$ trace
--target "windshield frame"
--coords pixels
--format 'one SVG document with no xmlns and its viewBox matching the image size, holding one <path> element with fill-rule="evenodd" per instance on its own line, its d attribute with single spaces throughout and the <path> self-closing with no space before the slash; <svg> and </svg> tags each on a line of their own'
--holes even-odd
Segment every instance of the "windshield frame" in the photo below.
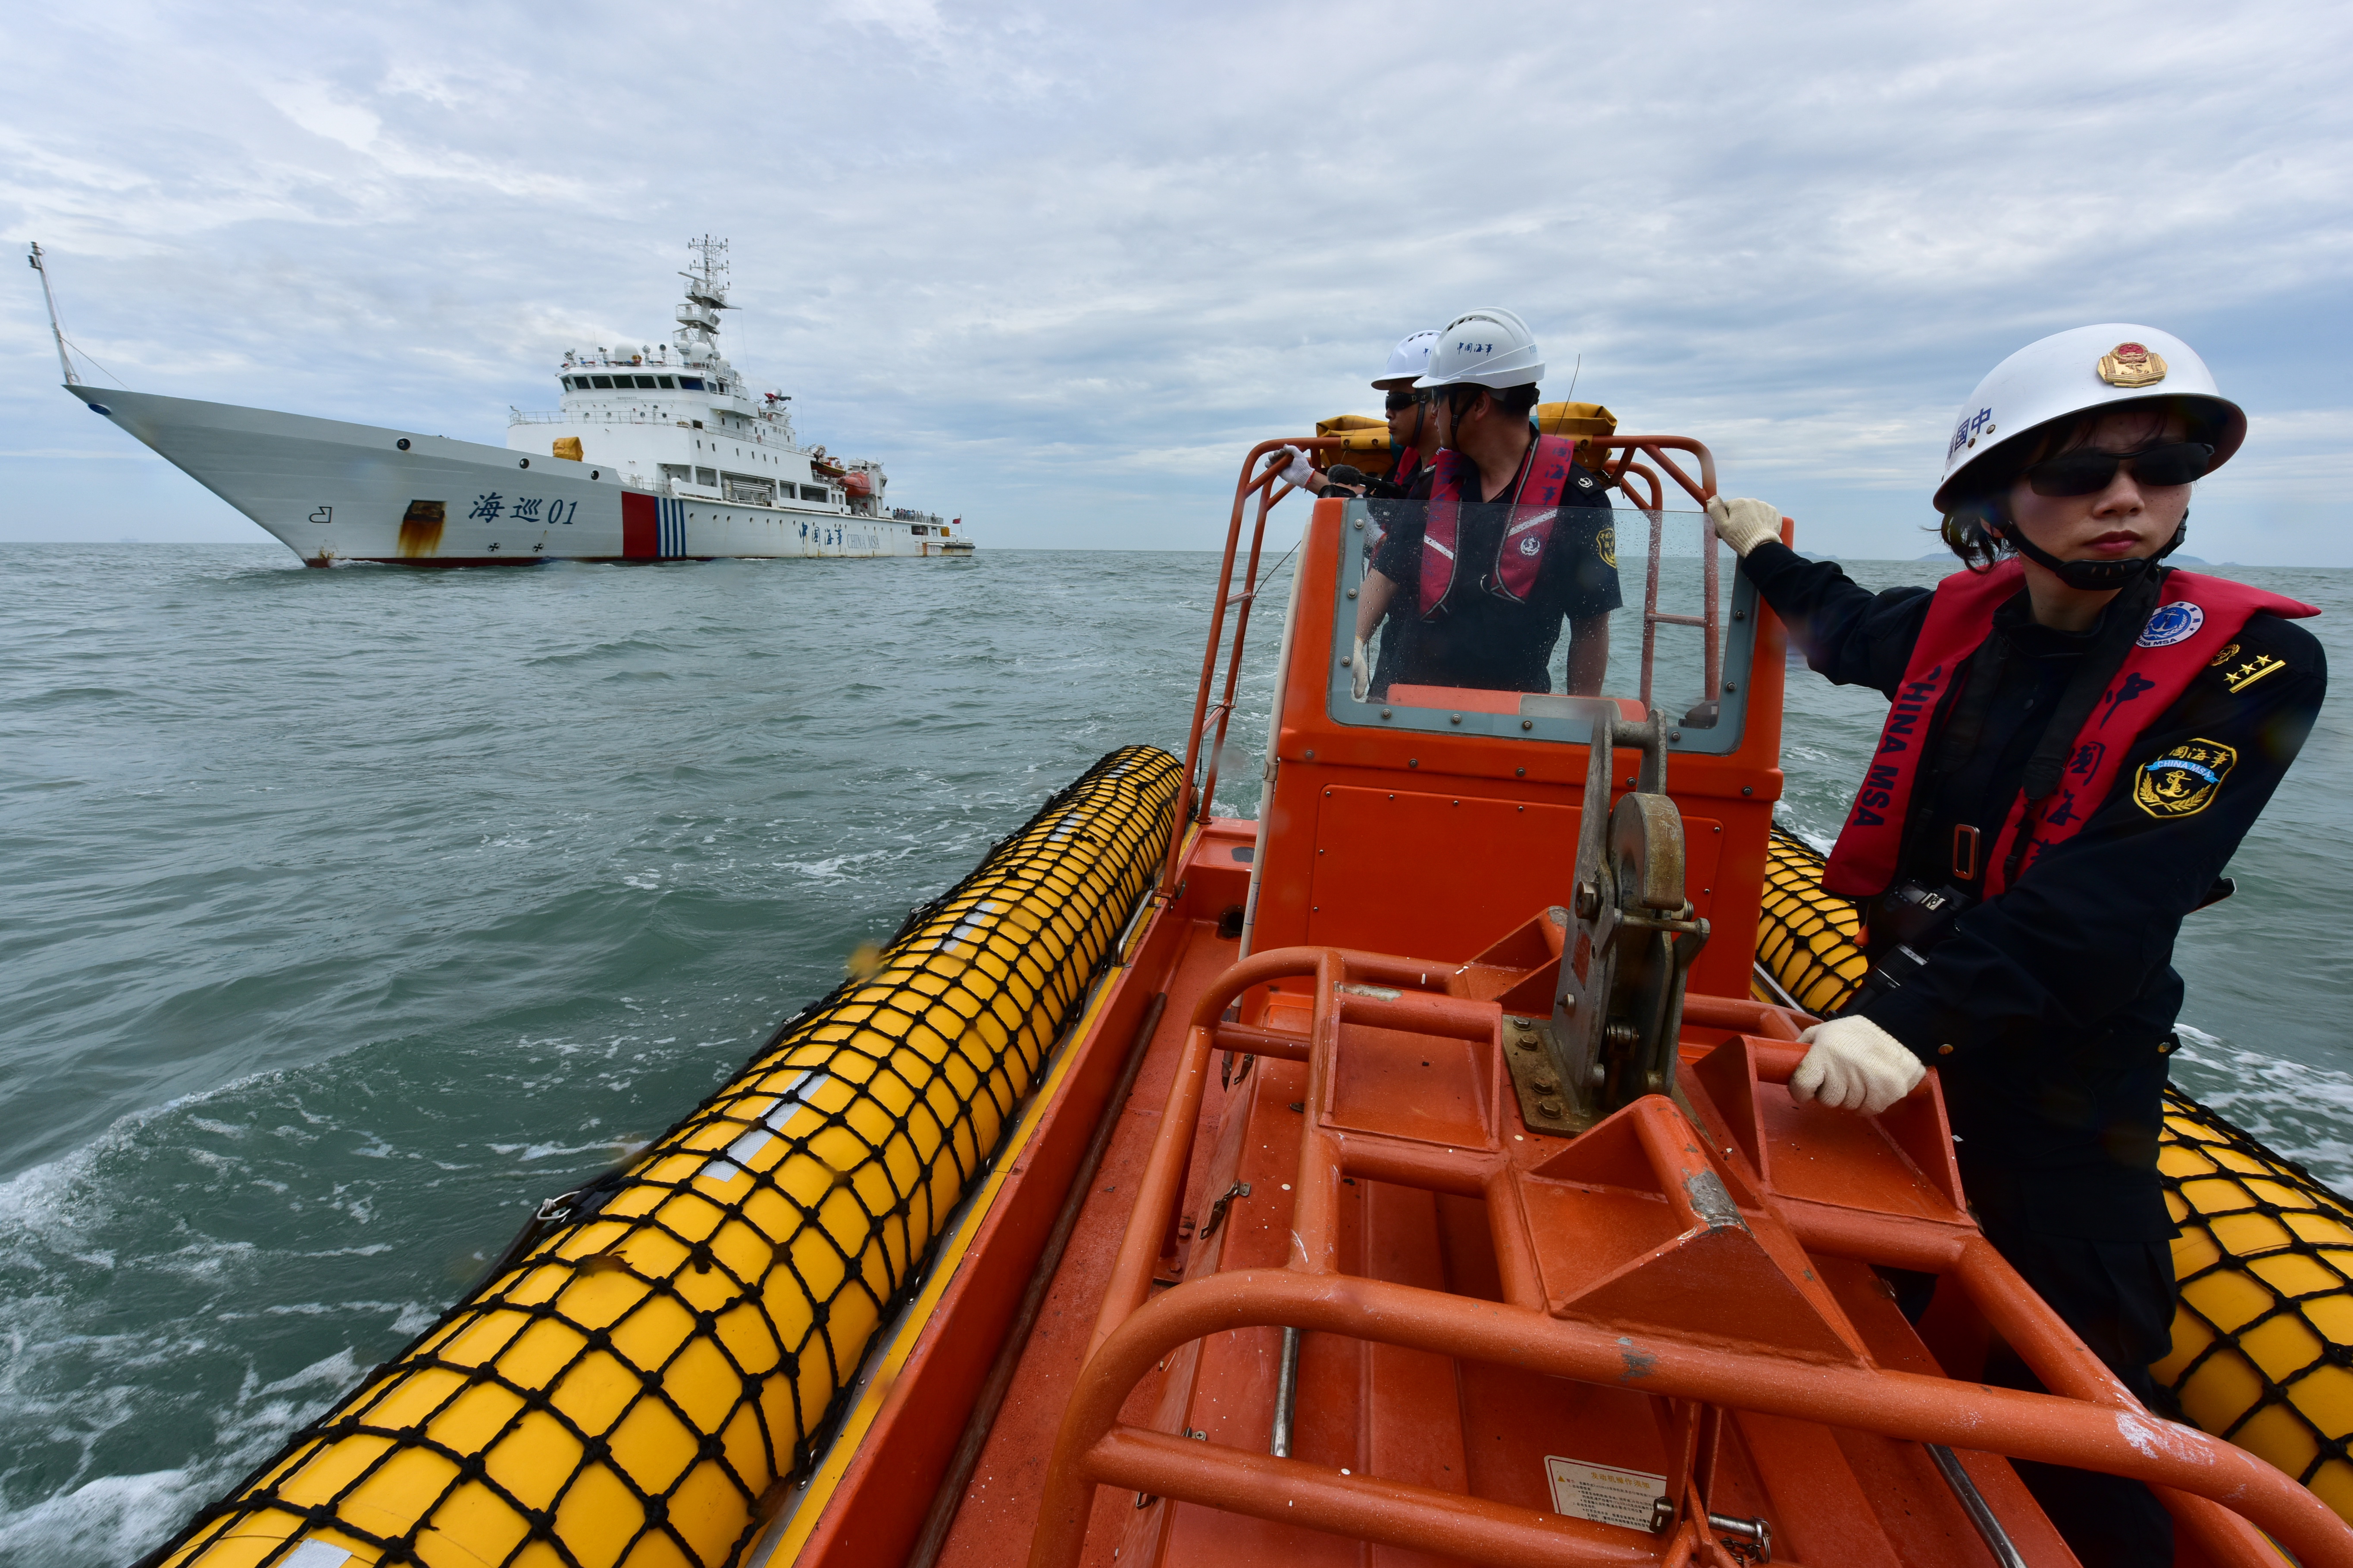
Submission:
<svg viewBox="0 0 2353 1568">
<path fill-rule="evenodd" d="M 1352 671 L 1344 664 L 1356 619 L 1356 603 L 1370 563 L 1361 542 L 1372 521 L 1371 503 L 1358 498 L 1345 502 L 1339 536 L 1340 563 L 1335 576 L 1333 647 L 1327 655 L 1326 714 L 1334 722 L 1349 727 L 1580 744 L 1591 742 L 1593 702 L 1618 696 L 1605 690 L 1602 699 L 1573 698 L 1556 692 L 1537 705 L 1540 710 L 1501 712 L 1410 707 L 1354 699 Z M 1683 727 L 1671 720 L 1667 732 L 1669 751 L 1724 756 L 1739 750 L 1745 732 L 1759 617 L 1756 590 L 1734 562 L 1725 629 L 1718 722 L 1708 728 Z M 1643 615 L 1648 597 L 1629 593 L 1618 614 Z M 1662 625 L 1662 636 L 1691 637 L 1698 628 Z M 1648 519 L 1641 509 L 1619 508 L 1621 520 Z M 1652 572 L 1646 537 L 1639 559 Z"/>
</svg>

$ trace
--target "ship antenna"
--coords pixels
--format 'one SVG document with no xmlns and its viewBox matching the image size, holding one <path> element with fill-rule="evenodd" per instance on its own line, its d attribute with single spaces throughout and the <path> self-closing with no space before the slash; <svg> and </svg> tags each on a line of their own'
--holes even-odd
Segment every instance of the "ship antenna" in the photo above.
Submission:
<svg viewBox="0 0 2353 1568">
<path fill-rule="evenodd" d="M 69 387 L 76 384 L 76 378 L 61 328 L 51 286 L 44 263 L 44 253 L 37 242 L 30 244 L 28 260 L 30 267 L 40 274 L 42 286 L 65 383 Z"/>
</svg>

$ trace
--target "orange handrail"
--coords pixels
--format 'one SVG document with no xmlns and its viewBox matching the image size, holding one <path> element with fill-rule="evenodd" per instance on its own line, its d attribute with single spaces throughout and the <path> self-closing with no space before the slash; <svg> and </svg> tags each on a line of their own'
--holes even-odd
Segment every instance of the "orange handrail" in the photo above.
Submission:
<svg viewBox="0 0 2353 1568">
<path fill-rule="evenodd" d="M 1187 746 L 1179 796 L 1156 898 L 1164 904 L 1173 900 L 1185 836 L 1191 823 L 1208 821 L 1235 702 L 1250 610 L 1255 602 L 1268 515 L 1293 488 L 1281 483 L 1278 468 L 1257 468 L 1261 459 L 1289 447 L 1308 452 L 1340 449 L 1341 437 L 1306 437 L 1261 440 L 1245 457 L 1238 478 Z M 1588 437 L 1587 447 L 1619 456 L 1603 459 L 1602 478 L 1632 498 L 1652 525 L 1644 611 L 1641 701 L 1650 707 L 1656 628 L 1661 624 L 1705 626 L 1705 697 L 1720 696 L 1722 646 L 1716 632 L 1721 591 L 1712 524 L 1703 523 L 1704 611 L 1701 618 L 1659 612 L 1657 600 L 1664 474 L 1703 508 L 1715 493 L 1715 460 L 1704 442 L 1667 434 Z M 1240 595 L 1233 594 L 1233 578 L 1246 509 L 1254 493 L 1259 499 Z M 1220 700 L 1209 701 L 1229 609 L 1239 605 Z M 1673 453 L 1684 453 L 1697 459 L 1696 477 L 1677 460 Z M 1648 493 L 1647 505 L 1632 486 L 1638 479 Z M 1207 766 L 1196 780 L 1208 739 Z M 1215 735 L 1207 734 L 1215 715 Z"/>
<path fill-rule="evenodd" d="M 1170 837 L 1156 898 L 1164 904 L 1173 900 L 1176 889 L 1176 879 L 1187 827 L 1195 820 L 1197 798 L 1200 818 L 1206 821 L 1213 794 L 1218 760 L 1233 705 L 1250 604 L 1254 602 L 1267 518 L 1271 509 L 1293 489 L 1280 483 L 1277 468 L 1252 473 L 1260 458 L 1289 446 L 1306 451 L 1339 448 L 1340 437 L 1272 438 L 1255 445 L 1245 458 L 1236 489 L 1190 728 Z M 1206 787 L 1196 790 L 1195 778 L 1211 706 L 1209 700 L 1229 605 L 1233 604 L 1232 579 L 1245 509 L 1253 492 L 1261 495 L 1225 688 L 1217 710 L 1220 716 Z"/>
<path fill-rule="evenodd" d="M 1536 1310 L 1376 1279 L 1274 1268 L 1217 1273 L 1166 1289 L 1126 1320 L 1087 1363 L 1059 1433 L 1029 1562 L 1032 1568 L 1064 1568 L 1080 1561 L 1092 1489 L 1105 1483 L 1241 1513 L 1494 1563 L 1658 1563 L 1683 1542 L 1608 1551 L 1624 1533 L 1596 1539 L 1572 1522 L 1452 1493 L 1429 1497 L 1393 1479 L 1337 1475 L 1325 1467 L 1184 1441 L 1172 1452 L 1118 1424 L 1119 1406 L 1136 1383 L 1180 1345 L 1243 1328 L 1284 1325 L 1608 1385 L 1639 1361 L 1645 1392 L 1924 1442 L 2104 1471 L 2226 1506 L 2279 1541 L 2310 1568 L 2353 1566 L 2353 1537 L 2320 1499 L 2236 1446 L 2137 1411 L 1890 1370 L 1825 1365 L 1576 1322 Z M 1320 1518 L 1303 1518 L 1292 1500 L 1316 1495 Z M 2251 1531 L 2220 1531 L 2232 1548 L 2257 1543 Z M 2232 1549 L 2225 1561 L 2258 1568 L 2263 1560 Z"/>
<path fill-rule="evenodd" d="M 1560 1317 L 1533 1271 L 1534 1255 L 1504 1152 L 1353 1135 L 1343 1142 L 1311 1118 L 1301 1144 L 1286 1266 L 1199 1274 L 1153 1298 L 1150 1277 L 1193 1160 L 1209 1053 L 1228 1005 L 1259 984 L 1313 975 L 1306 1104 L 1324 1105 L 1343 1025 L 1493 1039 L 1497 1006 L 1432 990 L 1425 961 L 1324 946 L 1263 952 L 1229 967 L 1196 999 L 1184 1051 L 1082 1370 L 1058 1436 L 1030 1561 L 1032 1568 L 1067 1568 L 1081 1556 L 1093 1488 L 1102 1484 L 1486 1563 L 1673 1563 L 1708 1549 L 1703 1509 L 1683 1508 L 1672 1538 L 1641 1544 L 1574 1521 L 1471 1497 L 1162 1436 L 1119 1424 L 1119 1410 L 1144 1374 L 1186 1343 L 1240 1329 L 1282 1325 L 1599 1384 L 1620 1384 L 1636 1365 L 1646 1394 L 2129 1477 L 2153 1485 L 2212 1562 L 2255 1568 L 2269 1558 L 2253 1521 L 2311 1563 L 2353 1568 L 2353 1535 L 2313 1493 L 2234 1445 L 2148 1415 L 1957 1211 L 1947 1221 L 1856 1209 L 1843 1222 L 1830 1208 L 1759 1194 L 1764 1212 L 1811 1250 L 1946 1274 L 2053 1393 L 2032 1394 L 1818 1354 L 1777 1353 L 1665 1330 Z M 1338 1272 L 1332 1209 L 1342 1174 L 1487 1198 L 1502 1299 L 1478 1299 Z M 1654 1169 L 1673 1174 L 1696 1159 L 1682 1113 L 1654 1096 L 1626 1110 Z M 1752 1004 L 1718 999 L 1692 1017 L 1782 1037 L 1805 1019 Z M 1783 1080 L 1799 1055 L 1793 1042 L 1750 1037 L 1746 1044 L 1758 1081 Z"/>
</svg>

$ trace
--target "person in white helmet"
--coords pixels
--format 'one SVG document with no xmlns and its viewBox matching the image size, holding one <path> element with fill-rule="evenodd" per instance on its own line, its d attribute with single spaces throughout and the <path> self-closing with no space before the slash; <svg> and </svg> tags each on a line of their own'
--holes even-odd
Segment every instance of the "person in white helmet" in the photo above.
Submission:
<svg viewBox="0 0 2353 1568">
<path fill-rule="evenodd" d="M 1372 525 L 1365 544 L 1368 552 L 1376 552 L 1398 520 L 1418 513 L 1419 508 L 1398 504 L 1428 500 L 1437 447 L 1431 405 L 1435 395 L 1412 384 L 1427 371 L 1430 351 L 1440 333 L 1432 328 L 1409 334 L 1392 350 L 1381 374 L 1370 382 L 1373 388 L 1384 394 L 1392 452 L 1389 472 L 1371 479 L 1363 492 L 1371 501 Z M 1375 664 L 1365 684 L 1385 690 L 1392 679 L 1400 640 L 1398 617 L 1390 617 L 1383 623 Z"/>
<path fill-rule="evenodd" d="M 1423 330 L 1403 339 L 1392 352 L 1381 375 L 1371 382 L 1372 388 L 1383 393 L 1392 447 L 1392 463 L 1388 474 L 1374 480 L 1366 493 L 1382 499 L 1426 500 L 1438 444 L 1432 414 L 1433 395 L 1414 385 L 1426 372 L 1432 348 L 1440 335 L 1437 330 Z"/>
<path fill-rule="evenodd" d="M 2162 566 L 2184 538 L 2192 484 L 2238 450 L 2247 422 L 2186 342 L 2148 327 L 2108 323 L 2059 333 L 2020 350 L 1987 376 L 1960 411 L 1934 501 L 1962 570 L 1936 585 L 1873 594 L 1782 544 L 1778 510 L 1751 500 L 1711 503 L 1717 528 L 1819 673 L 1887 694 L 1892 710 L 1822 880 L 1862 905 L 1874 969 L 1841 1016 L 1810 1029 L 1792 1094 L 1875 1114 L 1938 1068 L 1968 1194 L 1988 1237 L 2142 1401 L 2170 1411 L 2147 1366 L 2167 1352 L 2175 1302 L 2168 1215 L 2155 1171 L 2162 1097 L 2184 985 L 2168 960 L 2182 919 L 2230 890 L 2221 875 L 2309 733 L 2327 686 L 2320 644 L 2295 622 L 2313 608 L 2239 583 Z M 2084 1564 L 2169 1563 L 2170 1519 L 2138 1483 L 2021 1462 L 2019 1469 Z M 2014 1354 L 1989 1361 L 1989 1381 L 2037 1387 Z M 1935 1282 L 1898 1282 L 1916 1313 Z"/>
<path fill-rule="evenodd" d="M 1269 458 L 1269 466 L 1279 470 L 1284 481 L 1314 495 L 1363 495 L 1388 500 L 1426 500 L 1435 441 L 1429 413 L 1431 394 L 1413 390 L 1413 383 L 1424 373 L 1438 331 L 1425 330 L 1407 335 L 1391 352 L 1382 374 L 1369 384 L 1385 394 L 1393 458 L 1388 473 L 1356 483 L 1333 478 L 1341 466 L 1319 473 L 1298 447 L 1286 447 Z"/>
<path fill-rule="evenodd" d="M 1395 682 L 1539 692 L 1552 689 L 1550 666 L 1564 620 L 1569 630 L 1564 690 L 1597 694 L 1606 675 L 1609 614 L 1621 604 L 1607 489 L 1574 459 L 1574 441 L 1540 435 L 1530 418 L 1545 364 L 1526 324 L 1507 310 L 1485 308 L 1464 313 L 1443 328 L 1411 390 L 1431 394 L 1429 426 L 1440 449 L 1431 465 L 1427 507 L 1396 519 L 1366 574 L 1359 603 L 1352 665 L 1359 698 Z M 1367 669 L 1362 643 L 1386 617 L 1395 629 L 1396 649 L 1377 670 Z"/>
</svg>

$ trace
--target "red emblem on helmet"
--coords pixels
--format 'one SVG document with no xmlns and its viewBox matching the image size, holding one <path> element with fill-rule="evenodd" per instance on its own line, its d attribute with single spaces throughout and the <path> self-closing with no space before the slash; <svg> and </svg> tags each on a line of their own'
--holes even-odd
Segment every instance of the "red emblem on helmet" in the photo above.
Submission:
<svg viewBox="0 0 2353 1568">
<path fill-rule="evenodd" d="M 2163 380 L 2168 371 L 2165 361 L 2140 342 L 2126 342 L 2117 344 L 2099 361 L 2096 369 L 2101 379 L 2118 387 L 2135 387 L 2155 384 Z"/>
</svg>

